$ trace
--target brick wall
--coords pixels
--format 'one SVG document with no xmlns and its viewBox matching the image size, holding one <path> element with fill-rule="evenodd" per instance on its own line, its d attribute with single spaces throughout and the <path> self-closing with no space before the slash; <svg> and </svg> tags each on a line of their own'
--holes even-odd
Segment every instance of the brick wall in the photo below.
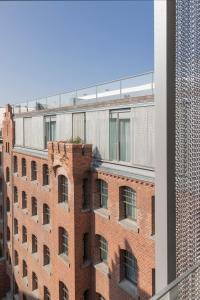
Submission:
<svg viewBox="0 0 200 300">
<path fill-rule="evenodd" d="M 3 125 L 4 151 L 4 175 L 7 167 L 12 168 L 13 155 L 17 157 L 18 169 L 10 178 L 10 182 L 4 183 L 4 204 L 6 204 L 6 198 L 9 197 L 11 202 L 11 211 L 5 214 L 5 227 L 9 226 L 11 234 L 11 241 L 7 243 L 5 251 L 9 251 L 11 258 L 11 266 L 7 263 L 6 270 L 10 277 L 14 274 L 22 298 L 22 293 L 31 295 L 35 298 L 43 299 L 44 286 L 48 287 L 53 300 L 59 299 L 59 281 L 63 282 L 69 290 L 69 300 L 82 300 L 84 292 L 89 288 L 90 299 L 95 300 L 98 292 L 107 300 L 118 300 L 149 299 L 152 294 L 152 271 L 155 267 L 154 262 L 154 241 L 151 235 L 151 225 L 152 221 L 151 210 L 151 199 L 154 194 L 154 186 L 150 183 L 121 176 L 117 176 L 111 173 L 91 169 L 92 155 L 92 145 L 69 144 L 62 142 L 49 142 L 48 147 L 48 156 L 41 158 L 36 155 L 24 154 L 12 148 L 14 137 L 14 125 L 10 109 L 8 106 Z M 130 288 L 119 285 L 121 278 L 120 259 L 120 250 L 127 250 L 136 256 L 138 268 L 138 286 L 130 296 Z M 137 222 L 121 222 L 120 190 L 121 186 L 128 186 L 136 192 Z M 108 183 L 108 207 L 106 214 L 99 210 L 96 204 L 97 184 L 96 179 L 101 179 Z M 106 272 L 98 263 L 97 255 L 98 247 L 96 240 L 97 234 L 102 236 L 108 241 L 108 263 Z M 68 232 L 69 246 L 69 253 L 67 257 L 59 254 L 58 231 L 59 227 L 63 227 Z M 68 203 L 58 203 L 58 177 L 63 174 L 68 180 Z M 87 260 L 83 260 L 83 237 L 86 232 L 89 238 L 89 252 Z M 49 205 L 51 220 L 49 225 L 43 225 L 43 204 Z M 45 244 L 50 250 L 51 263 L 48 267 L 43 265 L 43 248 Z M 49 185 L 43 185 L 43 164 L 48 164 L 49 172 Z M 37 180 L 31 181 L 31 163 L 34 159 L 37 166 Z M 31 216 L 31 197 L 37 198 L 37 216 Z M 38 279 L 38 290 L 32 293 L 32 272 L 36 272 Z M 32 255 L 32 234 L 38 237 L 38 252 Z M 84 192 L 83 185 L 86 179 L 89 205 L 83 207 Z M 26 261 L 28 268 L 28 274 L 27 278 L 22 278 L 22 259 Z M 22 225 L 26 226 L 28 239 L 27 243 L 22 244 Z M 22 210 L 22 191 L 27 192 L 27 208 Z M 13 235 L 13 218 L 18 220 L 19 234 Z M 22 158 L 26 159 L 27 175 L 22 177 Z M 18 203 L 13 202 L 13 186 L 18 188 Z M 14 250 L 19 253 L 19 266 L 14 266 Z M 4 233 L 6 239 L 6 229 Z"/>
</svg>

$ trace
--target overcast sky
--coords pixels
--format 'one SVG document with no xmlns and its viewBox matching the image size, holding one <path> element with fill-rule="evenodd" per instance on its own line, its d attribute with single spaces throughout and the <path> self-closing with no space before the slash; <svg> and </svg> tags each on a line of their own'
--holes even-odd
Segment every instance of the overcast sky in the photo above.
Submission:
<svg viewBox="0 0 200 300">
<path fill-rule="evenodd" d="M 148 71 L 153 70 L 153 0 L 140 0 L 138 1 L 94 1 L 38 2 L 0 2 L 0 105 L 7 103 L 15 103 L 33 99 L 39 97 L 86 86 Z"/>
</svg>

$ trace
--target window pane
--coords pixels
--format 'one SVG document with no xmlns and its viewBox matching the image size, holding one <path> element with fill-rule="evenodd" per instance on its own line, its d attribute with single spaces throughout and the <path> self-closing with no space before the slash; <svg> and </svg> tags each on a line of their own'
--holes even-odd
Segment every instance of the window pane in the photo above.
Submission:
<svg viewBox="0 0 200 300">
<path fill-rule="evenodd" d="M 109 137 L 109 152 L 110 160 L 117 160 L 118 139 L 117 126 L 117 119 L 112 118 L 113 119 L 110 119 Z"/>
<path fill-rule="evenodd" d="M 130 161 L 130 120 L 128 119 L 120 119 L 119 122 L 119 144 L 120 142 L 119 153 L 120 157 L 118 158 L 122 161 Z"/>
</svg>

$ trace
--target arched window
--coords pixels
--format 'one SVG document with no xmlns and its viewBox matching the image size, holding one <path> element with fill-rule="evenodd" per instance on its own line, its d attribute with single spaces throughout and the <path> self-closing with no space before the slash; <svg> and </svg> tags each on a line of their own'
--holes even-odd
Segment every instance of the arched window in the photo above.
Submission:
<svg viewBox="0 0 200 300">
<path fill-rule="evenodd" d="M 7 227 L 7 241 L 10 241 L 10 230 L 8 226 Z"/>
<path fill-rule="evenodd" d="M 51 300 L 51 298 L 49 290 L 45 285 L 44 287 L 44 300 Z"/>
<path fill-rule="evenodd" d="M 27 195 L 25 191 L 22 191 L 22 209 L 28 208 L 27 207 Z"/>
<path fill-rule="evenodd" d="M 32 289 L 33 291 L 38 289 L 38 280 L 37 276 L 35 272 L 32 272 Z"/>
<path fill-rule="evenodd" d="M 21 162 L 22 164 L 22 176 L 26 176 L 27 172 L 26 163 L 26 159 L 24 158 L 23 157 Z"/>
<path fill-rule="evenodd" d="M 121 280 L 125 279 L 136 285 L 137 285 L 138 277 L 138 270 L 137 261 L 134 255 L 130 252 L 125 250 L 121 250 L 121 274 L 122 276 Z"/>
<path fill-rule="evenodd" d="M 37 180 L 37 165 L 35 161 L 31 161 L 31 179 L 32 181 Z"/>
<path fill-rule="evenodd" d="M 14 186 L 14 192 L 13 190 L 14 196 L 14 203 L 17 203 L 18 201 L 18 190 L 16 186 Z"/>
<path fill-rule="evenodd" d="M 26 243 L 27 241 L 27 230 L 25 226 L 22 226 L 22 243 Z"/>
<path fill-rule="evenodd" d="M 106 300 L 101 294 L 97 293 L 97 300 Z"/>
<path fill-rule="evenodd" d="M 99 260 L 105 263 L 107 263 L 108 257 L 108 244 L 107 240 L 103 237 L 99 235 L 97 235 L 98 242 L 98 246 L 99 250 L 98 248 L 99 254 Z"/>
<path fill-rule="evenodd" d="M 64 283 L 60 281 L 59 282 L 59 300 L 67 300 L 69 299 L 69 295 L 68 290 Z"/>
<path fill-rule="evenodd" d="M 36 216 L 37 214 L 37 199 L 34 197 L 31 198 L 32 210 L 32 216 Z"/>
<path fill-rule="evenodd" d="M 18 253 L 15 249 L 14 254 L 14 264 L 16 267 L 19 263 L 19 258 Z"/>
<path fill-rule="evenodd" d="M 67 256 L 68 256 L 68 234 L 66 230 L 62 227 L 59 227 L 59 254 L 63 254 Z"/>
<path fill-rule="evenodd" d="M 10 200 L 7 196 L 6 201 L 6 206 L 7 212 L 10 212 Z"/>
<path fill-rule="evenodd" d="M 10 171 L 8 167 L 6 167 L 6 182 L 9 182 L 10 180 Z"/>
<path fill-rule="evenodd" d="M 49 185 L 49 169 L 47 164 L 44 164 L 43 167 L 43 185 Z"/>
<path fill-rule="evenodd" d="M 28 275 L 28 271 L 27 264 L 24 259 L 22 265 L 23 270 L 22 271 L 22 275 L 23 277 L 27 277 Z"/>
<path fill-rule="evenodd" d="M 43 203 L 43 224 L 45 225 L 46 224 L 50 224 L 50 210 L 49 206 L 45 203 L 44 205 Z"/>
<path fill-rule="evenodd" d="M 37 237 L 34 235 L 32 235 L 32 253 L 36 253 L 38 251 L 37 242 Z"/>
<path fill-rule="evenodd" d="M 18 167 L 17 156 L 14 156 L 13 159 L 13 169 L 14 173 L 18 172 Z"/>
<path fill-rule="evenodd" d="M 98 179 L 97 182 L 97 207 L 100 207 L 106 209 L 108 208 L 108 186 L 107 182 L 103 181 L 105 180 Z"/>
<path fill-rule="evenodd" d="M 44 265 L 46 265 L 50 264 L 50 252 L 49 248 L 45 245 L 43 247 L 43 259 Z"/>
<path fill-rule="evenodd" d="M 18 221 L 15 217 L 14 219 L 14 234 L 17 235 L 18 233 Z"/>
<path fill-rule="evenodd" d="M 136 193 L 132 188 L 125 186 L 123 187 L 121 187 L 121 197 L 120 201 L 121 206 L 120 211 L 122 220 L 123 219 L 127 218 L 128 219 L 136 221 L 137 217 L 136 202 Z"/>
<path fill-rule="evenodd" d="M 68 179 L 63 175 L 59 175 L 58 178 L 58 199 L 59 203 L 67 203 L 68 201 Z"/>
</svg>

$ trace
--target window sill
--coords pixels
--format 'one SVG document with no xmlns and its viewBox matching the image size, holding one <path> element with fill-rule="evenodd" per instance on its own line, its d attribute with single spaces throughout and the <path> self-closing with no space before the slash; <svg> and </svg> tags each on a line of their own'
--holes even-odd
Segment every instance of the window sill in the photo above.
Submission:
<svg viewBox="0 0 200 300">
<path fill-rule="evenodd" d="M 59 202 L 58 205 L 69 212 L 70 212 L 70 208 L 68 203 L 64 202 Z"/>
<path fill-rule="evenodd" d="M 121 221 L 117 222 L 127 229 L 132 230 L 138 233 L 139 233 L 139 228 L 136 222 L 131 220 L 127 218 L 128 219 L 119 220 Z"/>
<path fill-rule="evenodd" d="M 34 252 L 36 253 L 32 253 L 32 257 L 38 262 L 39 262 L 39 257 L 38 252 Z"/>
<path fill-rule="evenodd" d="M 22 176 L 21 179 L 25 181 L 28 181 L 28 177 L 26 176 Z"/>
<path fill-rule="evenodd" d="M 59 255 L 59 256 L 62 260 L 63 261 L 67 264 L 68 267 L 70 267 L 69 259 L 68 256 L 62 253 L 62 254 Z"/>
<path fill-rule="evenodd" d="M 13 204 L 15 208 L 19 208 L 19 203 L 18 202 L 14 202 Z"/>
<path fill-rule="evenodd" d="M 22 208 L 22 212 L 27 215 L 28 215 L 28 208 Z"/>
<path fill-rule="evenodd" d="M 47 264 L 49 265 L 45 265 L 43 266 L 44 270 L 49 274 L 47 275 L 52 275 L 51 270 L 51 264 Z"/>
<path fill-rule="evenodd" d="M 14 234 L 14 239 L 18 241 L 19 241 L 19 234 Z"/>
<path fill-rule="evenodd" d="M 43 228 L 48 232 L 50 233 L 52 230 L 52 228 L 50 224 L 43 224 Z"/>
<path fill-rule="evenodd" d="M 107 264 L 103 262 L 101 262 L 96 264 L 95 263 L 94 268 L 99 271 L 105 275 L 109 277 L 110 273 L 109 275 L 109 268 Z"/>
<path fill-rule="evenodd" d="M 107 219 L 110 219 L 110 214 L 108 210 L 104 208 L 97 208 L 99 209 L 95 209 L 94 212 L 94 213 L 99 215 Z"/>
<path fill-rule="evenodd" d="M 28 244 L 29 243 L 25 242 L 21 244 L 23 245 L 22 246 L 27 250 L 28 250 Z"/>
<path fill-rule="evenodd" d="M 33 299 L 37 298 L 35 299 L 39 299 L 39 290 L 37 289 L 35 290 L 34 291 L 33 289 L 32 294 L 35 298 Z"/>
<path fill-rule="evenodd" d="M 39 185 L 39 182 L 36 180 L 31 180 L 31 183 L 35 185 Z"/>
<path fill-rule="evenodd" d="M 22 279 L 25 285 L 28 287 L 28 277 L 26 276 L 27 277 L 23 277 Z"/>
<path fill-rule="evenodd" d="M 52 191 L 51 190 L 50 186 L 48 185 L 42 185 L 42 189 L 43 189 L 48 192 Z"/>
<path fill-rule="evenodd" d="M 15 274 L 19 274 L 19 265 L 15 265 L 17 266 L 14 266 L 14 272 Z"/>
<path fill-rule="evenodd" d="M 122 289 L 128 294 L 132 296 L 137 297 L 138 295 L 137 288 L 138 287 L 129 281 L 125 279 L 123 280 L 117 285 Z"/>
<path fill-rule="evenodd" d="M 39 223 L 39 216 L 37 215 L 33 216 L 30 218 L 35 221 L 37 223 Z"/>
</svg>

